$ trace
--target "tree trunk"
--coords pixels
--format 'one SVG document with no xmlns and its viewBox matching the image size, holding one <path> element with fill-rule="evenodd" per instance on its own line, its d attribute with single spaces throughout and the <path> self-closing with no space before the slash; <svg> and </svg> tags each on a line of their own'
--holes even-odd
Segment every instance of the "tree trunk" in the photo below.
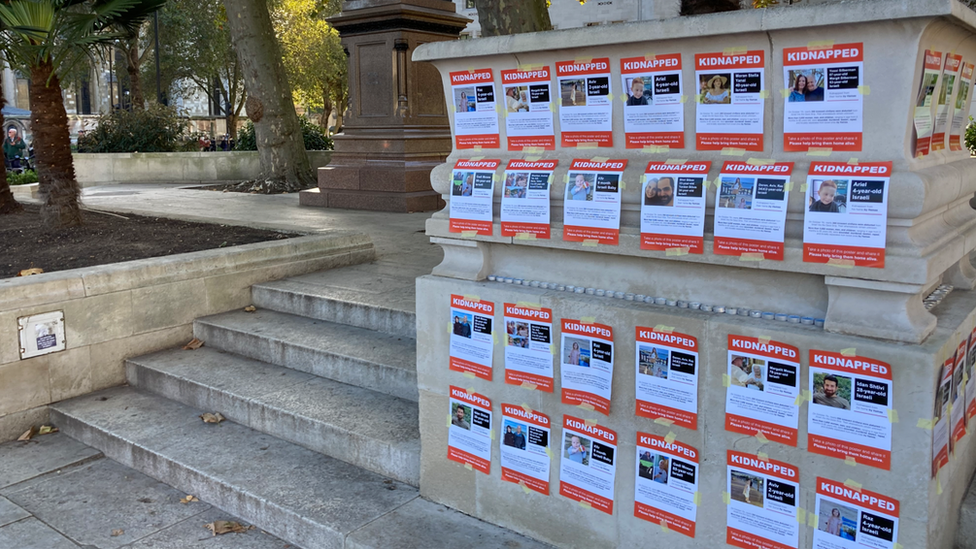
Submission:
<svg viewBox="0 0 976 549">
<path fill-rule="evenodd" d="M 141 84 L 140 69 L 140 57 L 138 49 L 138 36 L 129 42 L 126 51 L 126 68 L 129 79 L 129 85 L 132 109 L 137 110 L 144 110 L 145 106 Z"/>
<path fill-rule="evenodd" d="M 333 107 L 328 86 L 322 89 L 323 111 L 320 120 L 320 126 L 328 135 L 329 125 L 329 121 Z"/>
<path fill-rule="evenodd" d="M 236 142 L 237 134 L 237 127 L 238 115 L 230 111 L 225 117 L 227 129 L 228 134 L 230 139 Z"/>
<path fill-rule="evenodd" d="M 43 202 L 41 210 L 42 218 L 49 227 L 67 227 L 80 225 L 82 220 L 79 202 L 80 189 L 76 180 L 70 146 L 68 123 L 59 80 L 49 61 L 32 67 L 30 93 L 31 115 L 31 127 L 33 132 L 37 171 L 39 179 L 39 195 Z"/>
<path fill-rule="evenodd" d="M 5 169 L 0 169 L 0 215 L 22 211 L 22 207 L 15 199 L 8 183 Z M 3 98 L 3 93 L 2 80 L 0 80 L 0 108 L 7 102 Z M 4 121 L 2 111 L 0 111 L 0 129 L 3 129 Z"/>
<path fill-rule="evenodd" d="M 336 111 L 336 116 L 335 131 L 336 135 L 342 131 L 343 123 L 343 117 L 344 113 L 348 106 L 348 102 L 346 99 L 342 99 L 335 107 Z"/>
<path fill-rule="evenodd" d="M 475 0 L 482 36 L 493 36 L 553 30 L 546 4 L 546 0 Z"/>
<path fill-rule="evenodd" d="M 279 47 L 265 0 L 223 0 L 227 15 L 227 23 L 244 75 L 244 80 L 248 95 L 246 106 L 248 115 L 254 123 L 256 140 L 261 166 L 262 178 L 273 182 L 274 188 L 289 192 L 311 187 L 315 182 L 306 152 L 302 133 L 292 99 L 292 95 Z"/>
</svg>

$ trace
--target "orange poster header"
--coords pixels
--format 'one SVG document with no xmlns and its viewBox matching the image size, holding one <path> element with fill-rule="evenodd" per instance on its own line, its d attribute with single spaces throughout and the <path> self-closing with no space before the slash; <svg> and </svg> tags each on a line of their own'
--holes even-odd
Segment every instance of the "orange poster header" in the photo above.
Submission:
<svg viewBox="0 0 976 549">
<path fill-rule="evenodd" d="M 789 48 L 784 48 L 784 65 L 788 66 L 830 64 L 844 62 L 863 62 L 863 43 L 852 43 L 835 45 L 829 48 L 811 48 L 807 47 Z"/>
<path fill-rule="evenodd" d="M 488 68 L 483 69 L 479 69 L 473 72 L 467 71 L 452 72 L 450 75 L 452 85 L 492 83 L 493 79 L 493 74 L 492 69 Z"/>
<path fill-rule="evenodd" d="M 656 55 L 652 57 L 643 57 L 621 58 L 621 74 L 629 74 L 651 72 L 673 71 L 682 69 L 681 60 L 681 54 L 676 53 L 672 54 Z"/>
</svg>

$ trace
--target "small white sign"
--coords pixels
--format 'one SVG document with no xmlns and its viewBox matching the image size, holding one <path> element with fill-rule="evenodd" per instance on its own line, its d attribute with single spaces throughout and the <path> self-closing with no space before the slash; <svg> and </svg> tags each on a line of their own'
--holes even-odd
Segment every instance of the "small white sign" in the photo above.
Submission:
<svg viewBox="0 0 976 549">
<path fill-rule="evenodd" d="M 18 318 L 18 326 L 20 334 L 20 355 L 22 360 L 34 357 L 65 350 L 66 346 L 64 327 L 64 316 L 63 311 L 55 311 L 46 313 Z"/>
</svg>

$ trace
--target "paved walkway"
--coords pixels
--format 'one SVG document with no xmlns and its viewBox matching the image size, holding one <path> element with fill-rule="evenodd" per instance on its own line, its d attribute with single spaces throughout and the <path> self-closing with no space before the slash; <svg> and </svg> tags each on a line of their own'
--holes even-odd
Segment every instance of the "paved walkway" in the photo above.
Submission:
<svg viewBox="0 0 976 549">
<path fill-rule="evenodd" d="M 424 232 L 425 222 L 431 213 L 396 213 L 330 209 L 299 206 L 299 194 L 263 195 L 198 190 L 179 185 L 143 184 L 127 184 L 83 188 L 82 200 L 85 207 L 114 212 L 154 216 L 294 231 L 313 232 L 329 230 L 349 230 L 367 232 L 372 236 L 381 262 L 433 267 L 442 259 L 441 247 L 431 244 Z"/>
<path fill-rule="evenodd" d="M 106 458 L 98 451 L 59 433 L 34 437 L 32 441 L 0 443 L 0 520 L 0 548 L 21 549 L 284 549 L 295 547 L 258 529 L 215 536 L 204 525 L 218 521 L 234 521 L 247 524 L 202 501 L 180 503 L 186 495 L 145 475 Z"/>
</svg>

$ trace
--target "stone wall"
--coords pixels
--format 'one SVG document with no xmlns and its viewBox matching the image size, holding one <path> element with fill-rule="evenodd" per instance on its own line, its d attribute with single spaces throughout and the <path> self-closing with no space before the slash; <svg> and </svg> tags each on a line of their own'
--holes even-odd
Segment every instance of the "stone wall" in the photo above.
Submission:
<svg viewBox="0 0 976 549">
<path fill-rule="evenodd" d="M 128 183 L 198 183 L 202 184 L 253 179 L 260 173 L 260 163 L 257 151 L 233 151 L 227 152 L 131 153 L 74 153 L 73 158 L 77 181 L 84 187 L 107 184 Z M 333 151 L 309 151 L 308 155 L 313 170 L 328 165 Z"/>
<path fill-rule="evenodd" d="M 248 306 L 252 284 L 372 260 L 376 251 L 367 235 L 351 233 L 336 235 L 326 234 L 169 256 L 18 278 L 0 280 L 0 442 L 14 439 L 31 426 L 47 420 L 47 404 L 124 383 L 124 361 L 128 358 L 188 342 L 192 336 L 192 323 L 195 318 Z M 20 359 L 18 324 L 19 317 L 61 310 L 64 315 L 66 350 L 25 360 Z"/>
</svg>

